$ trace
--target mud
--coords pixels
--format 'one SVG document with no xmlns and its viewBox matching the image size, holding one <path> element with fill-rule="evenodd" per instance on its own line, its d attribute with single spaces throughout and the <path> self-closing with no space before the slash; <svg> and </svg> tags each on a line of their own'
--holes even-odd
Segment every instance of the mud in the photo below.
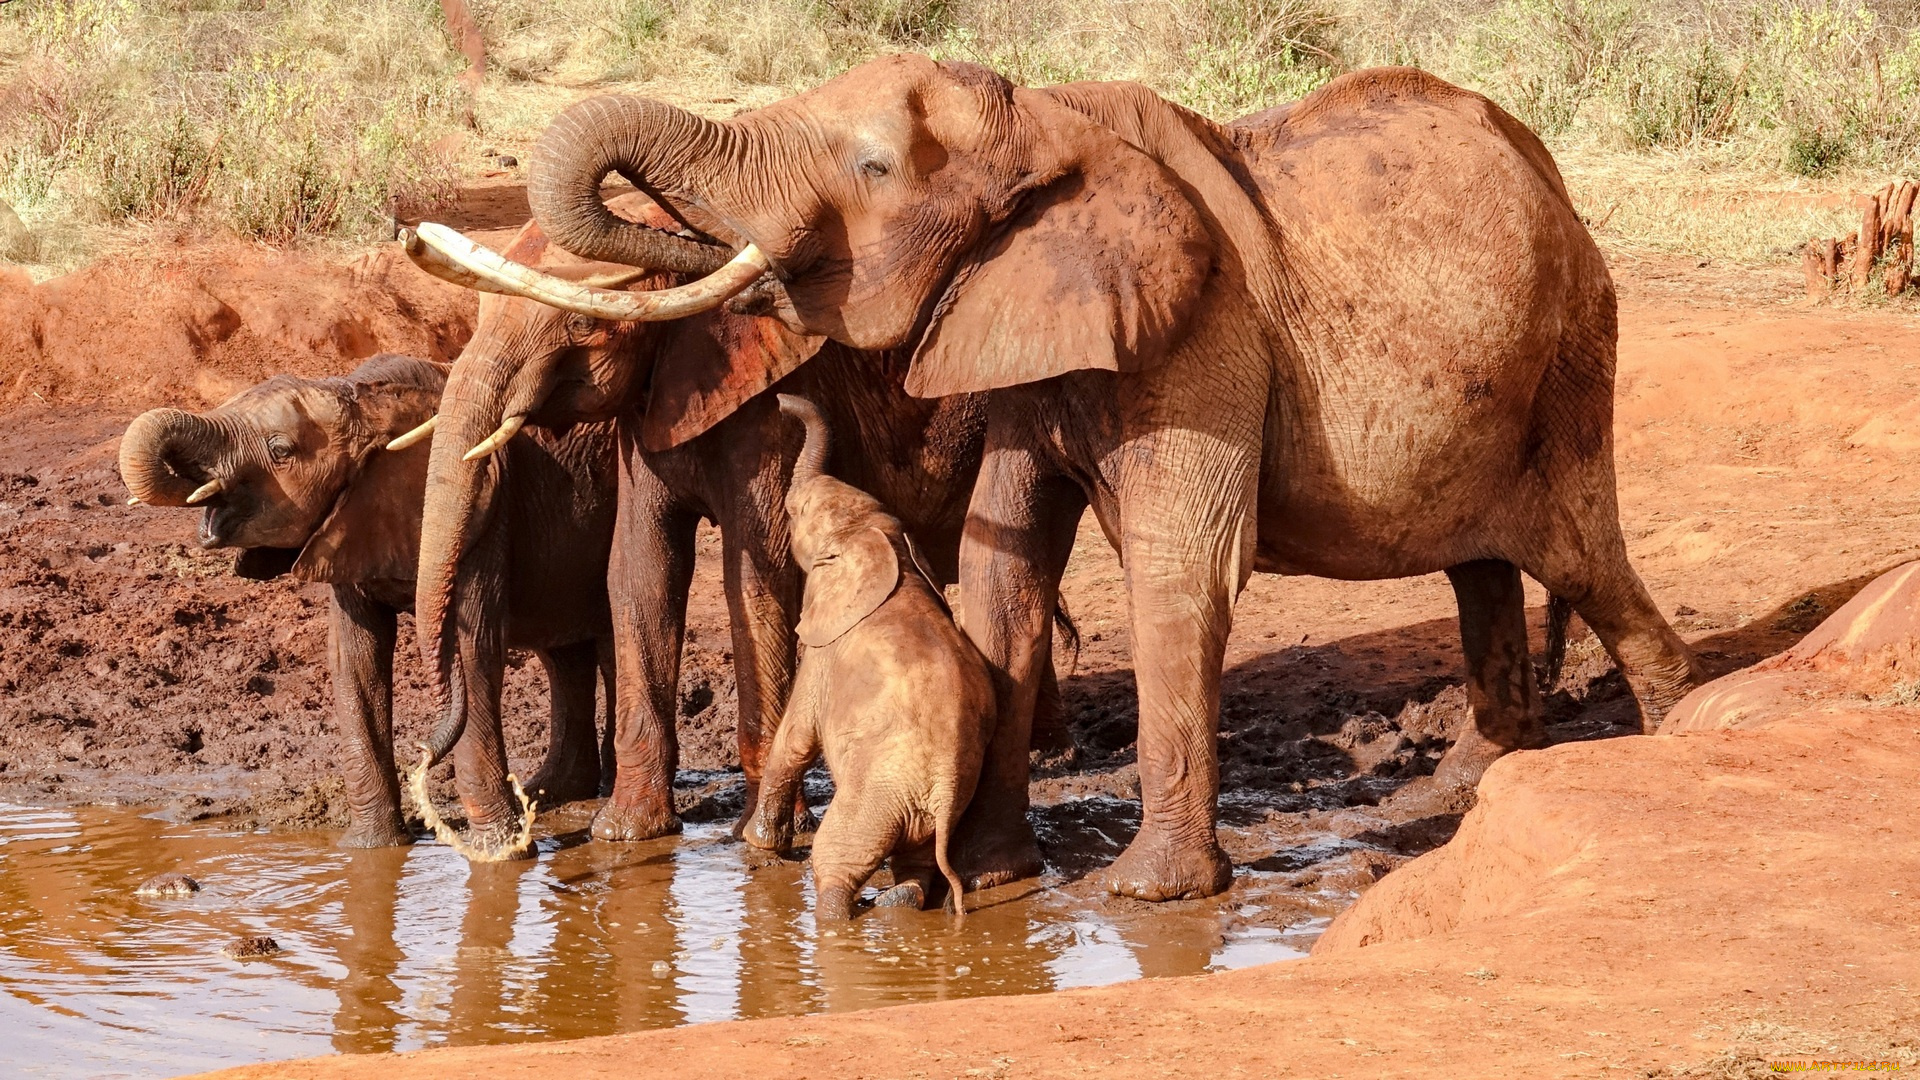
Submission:
<svg viewBox="0 0 1920 1080">
<path fill-rule="evenodd" d="M 730 841 L 722 824 L 695 826 L 683 837 L 635 845 L 589 843 L 580 808 L 544 820 L 537 861 L 470 865 L 441 844 L 351 853 L 334 850 L 330 833 L 237 831 L 231 823 L 178 824 L 116 808 L 37 809 L 0 806 L 0 877 L 11 896 L 0 908 L 0 1027 L 7 1031 L 9 1076 L 165 1075 L 262 1059 L 594 1036 L 706 1021 L 835 1012 L 905 1002 L 1037 992 L 1151 976 L 1185 975 L 1302 957 L 1345 896 L 1325 895 L 1309 905 L 1282 875 L 1261 875 L 1232 899 L 1174 909 L 1113 908 L 1052 878 L 976 896 L 963 930 L 941 912 L 882 911 L 834 931 L 815 927 L 803 867 Z M 134 887 L 155 865 L 194 875 L 201 888 L 145 895 Z M 1098 809 L 1085 813 L 1083 830 L 1100 828 Z"/>
</svg>

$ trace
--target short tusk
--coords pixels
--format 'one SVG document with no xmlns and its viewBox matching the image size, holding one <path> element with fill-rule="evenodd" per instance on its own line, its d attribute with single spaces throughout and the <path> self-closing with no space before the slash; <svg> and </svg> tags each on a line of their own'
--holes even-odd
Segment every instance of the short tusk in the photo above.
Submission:
<svg viewBox="0 0 1920 1080">
<path fill-rule="evenodd" d="M 433 435 L 439 417 L 435 415 L 416 427 L 390 441 L 384 448 L 389 451 L 399 451 L 408 449 Z"/>
<path fill-rule="evenodd" d="M 126 501 L 126 505 L 130 507 L 141 505 L 141 500 L 137 497 L 129 497 Z"/>
<path fill-rule="evenodd" d="M 480 290 L 527 298 L 560 309 L 597 318 L 628 322 L 668 321 L 711 310 L 747 288 L 767 270 L 770 260 L 750 242 L 732 260 L 709 275 L 686 285 L 649 293 L 597 288 L 550 275 L 513 261 L 443 225 L 423 221 L 416 230 L 402 230 L 401 243 L 410 259 L 429 273 L 453 283 Z"/>
<path fill-rule="evenodd" d="M 217 478 L 207 482 L 199 487 L 188 496 L 185 501 L 187 505 L 197 505 L 218 494 L 223 490 L 223 482 Z"/>
<path fill-rule="evenodd" d="M 517 415 L 508 417 L 504 420 L 496 431 L 471 449 L 463 457 L 463 461 L 471 462 L 487 457 L 501 448 L 519 432 L 525 423 L 525 417 Z"/>
</svg>

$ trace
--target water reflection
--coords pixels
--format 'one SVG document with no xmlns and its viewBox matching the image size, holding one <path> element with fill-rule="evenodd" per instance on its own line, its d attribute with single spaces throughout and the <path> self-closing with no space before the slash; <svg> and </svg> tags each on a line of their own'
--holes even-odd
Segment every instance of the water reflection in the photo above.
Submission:
<svg viewBox="0 0 1920 1080">
<path fill-rule="evenodd" d="M 470 866 L 442 846 L 342 853 L 327 834 L 241 833 L 210 824 L 180 825 L 105 808 L 54 811 L 0 808 L 0 1027 L 8 1033 L 8 1063 L 27 1076 L 170 1075 L 223 1064 L 338 1051 L 361 1054 L 426 1046 L 569 1038 L 733 1018 L 844 1010 L 953 997 L 1032 992 L 1257 963 L 1301 955 L 1320 926 L 1250 927 L 1227 904 L 1201 903 L 1160 908 L 1088 900 L 1072 888 L 1016 886 L 987 895 L 960 929 L 943 912 L 880 911 L 822 934 L 813 922 L 803 866 L 729 842 L 721 826 L 693 827 L 683 837 L 638 845 L 590 844 L 577 826 L 541 840 L 538 861 Z M 141 879 L 171 869 L 199 878 L 203 892 L 176 900 L 133 896 Z M 218 949 L 241 934 L 273 935 L 286 951 L 270 961 L 229 961 Z"/>
</svg>

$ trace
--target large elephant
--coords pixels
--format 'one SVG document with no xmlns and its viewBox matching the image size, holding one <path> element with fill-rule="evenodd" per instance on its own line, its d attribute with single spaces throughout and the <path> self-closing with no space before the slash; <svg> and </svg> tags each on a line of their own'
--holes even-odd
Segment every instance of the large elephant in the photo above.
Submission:
<svg viewBox="0 0 1920 1080">
<path fill-rule="evenodd" d="M 330 584 L 329 655 L 352 821 L 342 846 L 369 847 L 411 843 L 401 815 L 392 739 L 392 669 L 398 613 L 413 607 L 428 457 L 426 445 L 386 449 L 434 415 L 447 379 L 444 367 L 404 356 L 382 354 L 343 378 L 275 377 L 202 414 L 162 408 L 141 415 L 128 427 L 120 448 L 120 472 L 135 500 L 160 506 L 205 506 L 197 536 L 203 547 L 243 548 L 235 568 L 245 577 L 268 578 L 282 574 Z M 610 676 L 610 620 L 604 574 L 613 527 L 612 431 L 604 425 L 578 428 L 564 437 L 518 440 L 511 451 L 512 490 L 478 533 L 470 559 L 493 570 L 464 628 L 469 663 L 462 693 L 432 738 L 435 757 L 455 744 L 461 794 L 473 814 L 473 778 L 505 772 L 498 704 L 507 646 L 535 650 L 549 677 L 552 725 L 548 755 L 526 788 L 544 804 L 594 796 L 600 791 L 601 753 L 595 738 L 595 691 L 603 671 Z M 497 833 L 518 820 L 472 821 Z"/>
<path fill-rule="evenodd" d="M 485 295 L 473 339 L 452 368 L 433 440 L 421 555 L 418 621 L 424 655 L 450 687 L 461 594 L 472 576 L 465 552 L 474 515 L 492 499 L 494 449 L 515 444 L 517 431 L 612 419 L 620 430 L 618 522 L 609 571 L 617 677 L 615 782 L 591 829 L 598 839 L 639 841 L 679 830 L 671 790 L 677 763 L 677 688 L 696 528 L 703 517 L 720 527 L 737 688 L 739 753 L 747 787 L 741 829 L 757 805 L 764 751 L 784 708 L 793 675 L 800 579 L 790 553 L 784 497 L 801 436 L 761 391 L 773 385 L 820 400 L 835 430 L 847 433 L 834 465 L 837 473 L 885 498 L 923 548 L 941 581 L 955 579 L 961 531 L 985 436 L 985 401 L 976 395 L 924 401 L 905 394 L 906 353 L 863 354 L 791 332 L 773 318 L 717 309 L 677 321 L 647 324 L 596 317 L 597 309 L 569 313 L 530 298 Z M 609 212 L 642 230 L 641 243 L 622 254 L 652 272 L 574 257 L 552 245 L 536 224 L 523 229 L 507 251 L 514 260 L 541 267 L 542 300 L 594 290 L 616 297 L 724 263 L 732 253 L 673 235 L 679 226 L 642 195 L 617 198 Z M 500 290 L 413 239 L 408 250 L 424 267 L 450 280 Z M 511 793 L 497 786 L 492 798 L 498 816 L 512 814 Z"/>
<path fill-rule="evenodd" d="M 1607 270 L 1539 139 L 1486 99 L 1413 69 L 1379 69 L 1343 76 L 1298 102 L 1221 126 L 1124 82 L 1023 89 L 978 66 L 901 55 L 863 65 L 811 92 L 716 123 L 637 97 L 590 98 L 559 115 L 533 154 L 532 208 L 554 242 L 586 257 L 625 260 L 639 231 L 604 211 L 600 178 L 616 171 L 653 194 L 691 228 L 740 251 L 705 303 L 737 287 L 746 267 L 771 267 L 777 311 L 791 326 L 866 350 L 911 349 L 911 394 L 990 393 L 987 448 L 960 555 L 962 625 L 1003 675 L 1000 721 L 957 856 L 976 884 L 1013 880 L 1040 865 L 1026 811 L 1027 733 L 1045 656 L 1048 612 L 1083 509 L 1090 506 L 1127 572 L 1138 696 L 1142 828 L 1104 877 L 1113 892 L 1155 900 L 1218 893 L 1232 877 L 1216 837 L 1218 687 L 1235 597 L 1253 570 L 1370 580 L 1446 571 L 1458 598 L 1474 727 L 1450 751 L 1435 780 L 1470 785 L 1497 755 L 1545 741 L 1538 691 L 1527 655 L 1521 572 L 1575 607 L 1616 659 L 1651 724 L 1696 682 L 1694 662 L 1629 564 L 1618 522 L 1611 437 L 1617 306 Z M 635 318 L 678 314 L 665 297 L 620 296 Z M 591 308 L 611 298 L 589 290 L 561 301 Z M 518 267 L 486 268 L 513 287 Z"/>
</svg>

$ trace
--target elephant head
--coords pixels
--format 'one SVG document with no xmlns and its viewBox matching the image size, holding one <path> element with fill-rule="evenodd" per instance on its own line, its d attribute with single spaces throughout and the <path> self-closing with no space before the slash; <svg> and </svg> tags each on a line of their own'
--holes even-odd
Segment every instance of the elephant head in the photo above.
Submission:
<svg viewBox="0 0 1920 1080">
<path fill-rule="evenodd" d="M 204 506 L 197 537 L 203 548 L 244 548 L 236 570 L 256 579 L 288 572 L 303 580 L 337 583 L 413 578 L 426 463 L 426 448 L 391 454 L 384 446 L 433 415 L 446 377 L 443 368 L 396 354 L 372 357 L 345 378 L 302 379 L 286 376 L 271 378 L 203 414 L 161 408 L 138 416 L 122 437 L 119 470 L 134 500 L 157 506 Z"/>
<path fill-rule="evenodd" d="M 1219 247 L 1185 182 L 1139 146 L 1166 143 L 1203 160 L 1219 130 L 1136 86 L 1114 84 L 1037 90 L 1018 88 L 982 67 L 898 55 L 863 65 L 811 92 L 721 122 L 706 121 L 657 102 L 628 97 L 592 98 L 561 113 L 538 143 L 529 192 L 534 215 L 554 243 L 585 257 L 632 263 L 647 231 L 602 204 L 599 185 L 610 172 L 626 176 L 689 226 L 767 264 L 780 283 L 778 312 L 794 328 L 864 349 L 916 347 L 907 389 L 924 397 L 1027 383 L 1077 369 L 1142 370 L 1160 363 L 1197 305 Z"/>
<path fill-rule="evenodd" d="M 434 432 L 421 537 L 416 612 L 421 651 L 438 676 L 442 697 L 451 694 L 461 591 L 487 585 L 462 572 L 462 560 L 491 517 L 501 466 L 493 454 L 528 422 L 555 429 L 622 416 L 637 418 L 636 439 L 644 449 L 666 449 L 702 433 L 813 354 L 823 342 L 791 332 L 774 319 L 737 314 L 718 307 L 761 275 L 753 262 L 730 262 L 727 250 L 676 235 L 682 226 L 643 196 L 627 195 L 601 207 L 609 216 L 637 230 L 618 251 L 625 263 L 580 258 L 552 244 L 540 226 L 529 223 L 508 246 L 505 259 L 469 244 L 456 234 L 427 225 L 406 240 L 409 254 L 424 270 L 483 291 L 474 337 L 451 369 Z M 674 288 L 682 275 L 711 275 Z"/>
</svg>

